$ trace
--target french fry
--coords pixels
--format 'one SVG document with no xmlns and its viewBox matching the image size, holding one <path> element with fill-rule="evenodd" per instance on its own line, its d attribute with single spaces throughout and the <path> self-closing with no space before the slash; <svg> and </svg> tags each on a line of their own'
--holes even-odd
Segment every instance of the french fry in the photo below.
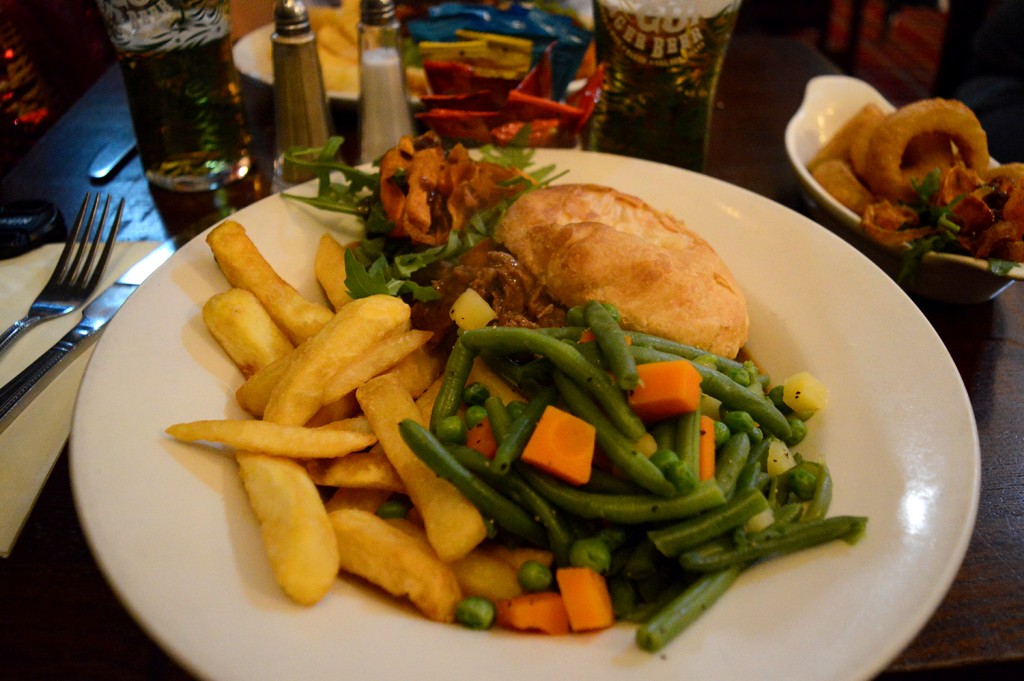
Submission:
<svg viewBox="0 0 1024 681">
<path fill-rule="evenodd" d="M 263 414 L 263 419 L 283 424 L 304 425 L 323 404 L 324 387 L 333 374 L 387 336 L 409 327 L 410 307 L 398 298 L 385 295 L 375 295 L 356 300 L 342 308 L 323 328 L 320 333 L 298 347 L 289 357 L 293 357 L 285 373 L 273 388 Z"/>
<path fill-rule="evenodd" d="M 464 596 L 479 596 L 495 602 L 502 599 L 516 597 L 524 591 L 518 581 L 518 572 L 509 563 L 494 555 L 484 547 L 478 547 L 464 557 L 449 564 L 455 575 Z"/>
<path fill-rule="evenodd" d="M 397 427 L 403 419 L 413 419 L 420 423 L 425 423 L 420 411 L 409 394 L 391 374 L 385 374 L 367 382 L 357 390 L 357 398 L 389 460 L 398 472 L 413 504 L 420 511 L 430 543 L 439 557 L 447 563 L 467 554 L 485 538 L 487 530 L 480 512 L 449 482 L 439 477 L 424 464 L 406 444 Z"/>
<path fill-rule="evenodd" d="M 240 475 L 251 506 L 259 522 L 263 542 L 272 570 L 279 585 L 296 602 L 307 605 L 317 602 L 330 588 L 337 578 L 340 562 L 336 538 L 318 491 L 301 464 L 293 460 L 257 453 L 243 451 L 236 454 Z"/>
<path fill-rule="evenodd" d="M 355 452 L 342 457 L 326 460 L 316 460 L 307 462 L 307 469 L 314 482 L 321 486 L 355 488 L 369 488 L 404 493 L 405 487 L 399 475 L 380 447 L 375 446 L 366 452 Z"/>
<path fill-rule="evenodd" d="M 252 450 L 273 455 L 296 458 L 334 458 L 366 449 L 376 443 L 376 437 L 371 433 L 328 426 L 318 428 L 284 425 L 266 421 L 225 419 L 221 420 L 204 420 L 175 424 L 165 429 L 168 435 L 185 442 L 203 441 L 224 444 L 237 450 Z"/>
<path fill-rule="evenodd" d="M 314 273 L 325 294 L 336 311 L 352 300 L 348 292 L 346 281 L 345 256 L 346 248 L 329 234 L 323 234 L 319 242 L 314 261 Z"/>
<path fill-rule="evenodd" d="M 512 385 L 496 372 L 482 359 L 476 357 L 466 383 L 478 382 L 487 387 L 490 394 L 499 397 L 506 404 L 513 401 L 523 401 L 524 397 Z"/>
<path fill-rule="evenodd" d="M 332 312 L 328 307 L 305 299 L 298 291 L 277 274 L 255 246 L 239 223 L 227 220 L 208 233 L 207 241 L 222 272 L 233 287 L 249 290 L 261 301 L 270 316 L 291 340 L 296 345 L 313 336 L 332 318 Z"/>
<path fill-rule="evenodd" d="M 293 344 L 274 322 L 254 294 L 244 289 L 233 288 L 210 297 L 202 308 L 202 316 L 206 327 L 246 378 L 294 350 Z"/>
<path fill-rule="evenodd" d="M 339 548 L 341 569 L 365 579 L 397 597 L 406 597 L 429 619 L 441 622 L 452 622 L 461 593 L 458 583 L 451 569 L 419 540 L 371 513 L 355 509 L 333 510 L 328 516 L 333 527 Z"/>
<path fill-rule="evenodd" d="M 346 365 L 329 380 L 323 391 L 323 398 L 326 404 L 332 402 L 352 392 L 358 387 L 370 379 L 394 367 L 402 360 L 414 351 L 423 346 L 431 337 L 432 333 L 428 331 L 411 330 L 393 336 L 378 343 L 361 356 Z"/>
<path fill-rule="evenodd" d="M 368 488 L 355 488 L 339 487 L 325 503 L 325 507 L 328 513 L 338 510 L 352 508 L 375 513 L 382 503 L 388 499 L 391 494 L 391 491 Z"/>
<path fill-rule="evenodd" d="M 310 420 L 306 422 L 307 427 L 313 427 L 325 425 L 354 417 L 360 413 L 360 409 L 354 393 L 352 392 L 338 400 L 322 405 Z"/>
<path fill-rule="evenodd" d="M 293 351 L 259 370 L 247 379 L 236 391 L 235 395 L 237 403 L 247 412 L 258 418 L 262 418 L 271 395 L 275 387 L 286 374 L 297 357 L 296 352 Z"/>
<path fill-rule="evenodd" d="M 438 353 L 432 351 L 425 346 L 415 350 L 402 360 L 389 372 L 395 375 L 403 386 L 416 398 L 427 390 L 444 369 L 445 358 Z"/>
</svg>

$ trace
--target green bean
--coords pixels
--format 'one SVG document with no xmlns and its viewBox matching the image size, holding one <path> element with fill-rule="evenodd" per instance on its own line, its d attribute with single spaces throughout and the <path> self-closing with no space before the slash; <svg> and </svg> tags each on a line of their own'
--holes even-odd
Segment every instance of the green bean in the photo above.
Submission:
<svg viewBox="0 0 1024 681">
<path fill-rule="evenodd" d="M 523 509 L 500 494 L 460 464 L 438 439 L 428 430 L 412 419 L 406 419 L 399 423 L 400 434 L 407 445 L 434 473 L 453 484 L 483 514 L 490 517 L 503 528 L 538 546 L 546 546 L 548 538 L 544 528 L 530 517 Z"/>
<path fill-rule="evenodd" d="M 604 370 L 608 370 L 608 364 L 605 357 L 596 343 L 591 341 L 577 343 L 575 347 L 586 360 L 593 365 Z"/>
<path fill-rule="evenodd" d="M 558 394 L 557 388 L 547 387 L 532 398 L 523 413 L 514 419 L 510 424 L 507 432 L 500 442 L 491 463 L 491 468 L 500 474 L 508 472 L 512 463 L 520 457 L 541 416 L 546 408 L 553 403 Z"/>
<path fill-rule="evenodd" d="M 692 475 L 694 479 L 699 479 L 700 437 L 700 415 L 699 411 L 681 414 L 676 421 L 675 444 L 675 450 L 684 466 Z"/>
<path fill-rule="evenodd" d="M 612 577 L 608 579 L 609 594 L 611 599 L 613 611 L 617 619 L 621 619 L 625 618 L 636 608 L 637 600 L 637 595 L 635 585 L 629 580 L 624 578 Z"/>
<path fill-rule="evenodd" d="M 746 463 L 740 471 L 736 479 L 734 494 L 738 495 L 748 490 L 755 489 L 759 489 L 761 466 L 760 459 L 755 454 L 753 447 Z"/>
<path fill-rule="evenodd" d="M 675 520 L 692 516 L 725 503 L 725 499 L 715 481 L 703 481 L 689 494 L 667 499 L 651 494 L 629 495 L 597 494 L 583 491 L 561 483 L 551 476 L 520 464 L 517 469 L 527 482 L 551 503 L 567 512 L 585 519 L 603 519 L 614 523 L 629 524 Z"/>
<path fill-rule="evenodd" d="M 652 462 L 640 452 L 636 448 L 609 420 L 591 399 L 589 395 L 565 374 L 557 371 L 554 377 L 556 387 L 572 413 L 595 426 L 597 443 L 605 454 L 622 472 L 625 477 L 648 491 L 664 496 L 674 496 L 677 492 L 676 488 Z"/>
<path fill-rule="evenodd" d="M 513 354 L 523 352 L 530 352 L 547 358 L 560 370 L 587 389 L 602 406 L 611 420 L 632 441 L 638 440 L 647 433 L 644 424 L 628 405 L 624 394 L 605 372 L 586 361 L 575 347 L 531 329 L 504 327 L 485 327 L 465 332 L 458 341 L 474 351 L 490 351 L 502 354 Z"/>
<path fill-rule="evenodd" d="M 548 536 L 548 543 L 558 565 L 567 565 L 569 548 L 575 539 L 575 532 L 558 510 L 528 484 L 513 470 L 501 476 L 492 470 L 488 459 L 471 447 L 449 447 L 449 452 L 462 465 L 485 482 L 511 498 L 516 504 L 522 507 L 544 526 Z"/>
<path fill-rule="evenodd" d="M 445 443 L 465 444 L 467 436 L 467 426 L 461 415 L 455 414 L 440 419 L 433 430 L 438 439 Z"/>
<path fill-rule="evenodd" d="M 704 393 L 719 400 L 727 409 L 747 411 L 765 429 L 770 433 L 784 439 L 791 435 L 791 428 L 787 419 L 769 399 L 737 383 L 722 373 L 697 362 L 690 361 L 702 377 L 701 388 Z M 638 363 L 668 361 L 679 358 L 674 355 L 643 346 L 632 346 L 631 351 Z"/>
<path fill-rule="evenodd" d="M 730 566 L 745 564 L 770 555 L 791 553 L 837 539 L 844 539 L 851 543 L 857 540 L 866 526 L 867 518 L 854 516 L 837 516 L 825 519 L 780 525 L 775 530 L 762 535 L 749 537 L 749 541 L 730 551 L 707 551 L 700 548 L 682 553 L 679 557 L 680 564 L 685 570 L 697 572 L 713 572 Z"/>
<path fill-rule="evenodd" d="M 617 381 L 618 386 L 624 390 L 632 390 L 640 384 L 635 361 L 629 351 L 624 333 L 607 308 L 599 302 L 592 300 L 585 305 L 584 310 L 586 321 L 593 334 L 600 349 Z"/>
<path fill-rule="evenodd" d="M 832 499 L 832 479 L 827 466 L 823 462 L 818 464 L 820 470 L 814 492 L 808 504 L 802 517 L 802 521 L 813 521 L 823 519 L 826 515 Z"/>
<path fill-rule="evenodd" d="M 539 333 L 561 340 L 565 340 L 578 341 L 586 327 L 583 323 L 579 325 L 570 325 L 559 327 L 543 327 L 536 329 Z"/>
<path fill-rule="evenodd" d="M 703 575 L 661 609 L 649 620 L 639 627 L 636 633 L 636 641 L 639 647 L 650 652 L 660 650 L 714 604 L 717 600 L 732 585 L 742 569 L 740 566 L 732 566 L 719 571 Z"/>
<path fill-rule="evenodd" d="M 512 420 L 505 405 L 498 396 L 489 396 L 484 403 L 493 434 L 495 435 L 496 441 L 500 443 L 506 435 Z"/>
<path fill-rule="evenodd" d="M 650 433 L 654 439 L 658 449 L 670 449 L 676 452 L 675 431 L 675 419 L 667 418 L 654 423 L 650 428 Z"/>
<path fill-rule="evenodd" d="M 623 567 L 622 574 L 627 578 L 635 581 L 649 579 L 659 570 L 661 555 L 652 541 L 644 536 L 634 547 Z"/>
<path fill-rule="evenodd" d="M 457 341 L 453 347 L 446 364 L 440 389 L 435 400 L 430 421 L 430 428 L 435 431 L 442 420 L 447 417 L 456 415 L 462 405 L 462 393 L 472 367 L 476 352 Z"/>
<path fill-rule="evenodd" d="M 630 481 L 596 467 L 591 469 L 591 473 L 590 480 L 579 488 L 589 492 L 609 494 L 640 494 L 645 493 L 645 490 L 634 483 Z"/>
<path fill-rule="evenodd" d="M 544 358 L 536 358 L 522 364 L 516 362 L 503 355 L 484 351 L 479 354 L 489 366 L 498 374 L 513 384 L 523 389 L 534 389 L 540 384 L 548 381 L 553 368 L 552 364 Z"/>
<path fill-rule="evenodd" d="M 648 621 L 685 590 L 686 584 L 677 581 L 666 585 L 652 600 L 644 600 L 638 587 L 636 588 L 637 594 L 641 603 L 637 606 L 624 617 L 627 621 L 643 623 Z"/>
<path fill-rule="evenodd" d="M 715 367 L 720 371 L 736 371 L 744 369 L 744 363 L 709 352 L 705 350 L 649 334 L 628 330 L 627 334 L 632 340 L 634 346 L 648 347 L 678 357 L 694 361 L 712 359 Z"/>
<path fill-rule="evenodd" d="M 715 478 L 722 490 L 727 499 L 733 494 L 739 474 L 748 459 L 751 447 L 748 435 L 742 431 L 732 435 L 721 449 L 716 459 L 715 472 Z"/>
<path fill-rule="evenodd" d="M 744 524 L 752 517 L 768 508 L 768 502 L 758 490 L 749 490 L 735 497 L 723 505 L 705 512 L 694 518 L 682 522 L 648 531 L 647 536 L 662 554 L 671 557 L 701 545 L 710 540 Z"/>
</svg>

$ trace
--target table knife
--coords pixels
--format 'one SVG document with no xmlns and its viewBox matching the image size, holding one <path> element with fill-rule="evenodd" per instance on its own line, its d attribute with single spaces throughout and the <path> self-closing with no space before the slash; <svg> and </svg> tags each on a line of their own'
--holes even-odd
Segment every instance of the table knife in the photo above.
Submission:
<svg viewBox="0 0 1024 681">
<path fill-rule="evenodd" d="M 176 236 L 162 243 L 125 272 L 120 278 L 97 296 L 84 308 L 81 321 L 35 361 L 0 389 L 0 433 L 4 432 L 15 419 L 53 379 L 59 371 L 94 343 L 107 323 L 142 282 L 159 267 L 182 245 L 195 234 L 188 232 Z"/>
</svg>

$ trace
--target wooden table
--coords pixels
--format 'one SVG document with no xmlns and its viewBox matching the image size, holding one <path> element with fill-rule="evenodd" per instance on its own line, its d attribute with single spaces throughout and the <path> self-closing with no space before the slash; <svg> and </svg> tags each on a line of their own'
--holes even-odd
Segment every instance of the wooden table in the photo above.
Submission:
<svg viewBox="0 0 1024 681">
<path fill-rule="evenodd" d="M 982 493 L 976 528 L 965 560 L 950 591 L 929 623 L 880 679 L 918 679 L 1016 678 L 1024 668 L 1024 469 L 1024 297 L 1024 286 L 1016 285 L 993 302 L 965 307 L 919 302 L 947 346 L 968 388 L 977 419 L 983 458 Z M 0 678 L 187 679 L 188 675 L 163 653 L 141 630 L 110 589 L 89 552 L 72 503 L 66 455 L 61 457 L 11 557 L 0 562 Z M 782 145 L 784 126 L 799 104 L 807 79 L 835 69 L 828 61 L 802 43 L 780 38 L 737 36 L 726 61 L 714 125 L 709 174 L 754 191 L 797 210 L 805 210 Z M 130 124 L 119 72 L 112 68 L 2 183 L 0 200 L 47 196 L 72 216 L 84 191 L 94 188 L 85 177 L 88 164 L 102 140 Z M 160 239 L 196 221 L 210 222 L 268 193 L 269 182 L 261 173 L 227 189 L 195 197 L 149 189 L 136 158 L 102 189 L 129 199 L 124 239 Z M 272 119 L 268 89 L 247 85 L 246 96 L 263 171 L 269 166 Z M 351 112 L 335 111 L 339 129 L 350 129 L 354 122 Z"/>
</svg>

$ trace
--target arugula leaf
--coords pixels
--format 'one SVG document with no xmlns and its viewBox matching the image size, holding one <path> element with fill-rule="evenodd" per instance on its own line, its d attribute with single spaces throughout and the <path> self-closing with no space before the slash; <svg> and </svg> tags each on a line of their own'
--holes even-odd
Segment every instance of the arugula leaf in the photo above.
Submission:
<svg viewBox="0 0 1024 681">
<path fill-rule="evenodd" d="M 999 276 L 1006 276 L 1020 263 L 994 258 L 988 258 L 988 267 L 989 271 Z"/>
<path fill-rule="evenodd" d="M 354 298 L 360 298 L 376 295 L 384 295 L 397 296 L 410 293 L 418 301 L 427 301 L 439 298 L 438 292 L 431 287 L 418 284 L 410 280 L 392 276 L 391 267 L 383 255 L 374 260 L 368 267 L 361 262 L 352 249 L 345 251 L 346 278 L 345 283 L 350 296 Z"/>
</svg>

